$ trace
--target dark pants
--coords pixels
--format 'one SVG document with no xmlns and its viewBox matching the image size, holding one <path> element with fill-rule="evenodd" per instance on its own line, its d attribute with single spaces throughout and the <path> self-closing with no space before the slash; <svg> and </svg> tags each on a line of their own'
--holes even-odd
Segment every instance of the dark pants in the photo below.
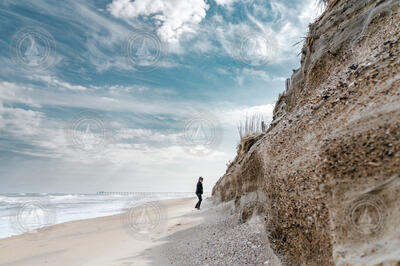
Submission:
<svg viewBox="0 0 400 266">
<path fill-rule="evenodd" d="M 199 200 L 198 201 L 195 207 L 196 208 L 200 208 L 200 207 L 202 200 L 202 194 L 198 193 L 199 194 L 196 194 Z"/>
</svg>

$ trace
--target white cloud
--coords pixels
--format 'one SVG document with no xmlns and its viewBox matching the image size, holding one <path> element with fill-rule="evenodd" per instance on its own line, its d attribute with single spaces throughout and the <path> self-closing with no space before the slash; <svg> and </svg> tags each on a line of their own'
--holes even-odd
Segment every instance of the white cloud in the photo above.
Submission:
<svg viewBox="0 0 400 266">
<path fill-rule="evenodd" d="M 242 72 L 244 75 L 253 76 L 257 77 L 265 81 L 269 81 L 272 80 L 271 76 L 265 71 L 260 70 L 256 70 L 248 68 L 244 68 L 243 67 Z"/>
<path fill-rule="evenodd" d="M 83 91 L 87 89 L 86 87 L 78 85 L 74 85 L 67 82 L 62 81 L 53 76 L 37 76 L 36 78 L 39 80 L 46 82 L 49 86 L 59 89 L 64 90 L 72 90 Z"/>
<path fill-rule="evenodd" d="M 118 18 L 133 19 L 143 16 L 151 17 L 159 26 L 158 33 L 163 40 L 172 43 L 178 43 L 181 35 L 185 33 L 194 33 L 196 27 L 205 17 L 209 6 L 205 1 L 201 0 L 137 0 L 133 1 L 127 0 L 114 0 L 108 7 L 109 12 L 114 16 Z"/>
<path fill-rule="evenodd" d="M 27 94 L 32 91 L 31 87 L 20 84 L 3 81 L 0 81 L 0 98 L 4 101 L 9 101 L 14 102 L 21 103 L 34 107 L 40 107 L 40 104 L 35 101 L 33 97 L 29 97 Z"/>
<path fill-rule="evenodd" d="M 241 2 L 244 6 L 239 7 L 247 11 L 242 14 L 242 23 L 233 23 L 225 21 L 220 15 L 216 14 L 210 21 L 209 29 L 206 31 L 209 37 L 212 32 L 216 39 L 220 44 L 225 52 L 239 61 L 243 61 L 243 54 L 246 54 L 245 40 L 263 40 L 266 45 L 265 49 L 260 49 L 260 58 L 264 58 L 267 64 L 279 64 L 285 61 L 296 59 L 299 52 L 302 46 L 293 46 L 297 43 L 307 34 L 308 26 L 311 23 L 322 13 L 322 9 L 318 5 L 316 0 L 308 0 L 297 3 L 291 6 L 276 0 L 271 0 L 270 5 L 270 9 L 259 1 L 249 1 Z"/>
<path fill-rule="evenodd" d="M 98 176 L 108 172 L 110 177 L 117 175 L 120 187 L 124 187 L 125 179 L 127 188 L 136 189 L 132 182 L 132 175 L 135 182 L 141 182 L 141 178 L 145 179 L 142 183 L 149 189 L 154 189 L 154 183 L 160 177 L 160 173 L 172 183 L 176 182 L 185 183 L 187 175 L 202 175 L 207 176 L 209 183 L 209 190 L 225 169 L 225 163 L 230 158 L 229 154 L 216 150 L 204 157 L 199 157 L 189 153 L 176 141 L 179 134 L 165 134 L 158 131 L 138 128 L 132 129 L 126 128 L 119 131 L 116 138 L 109 142 L 105 149 L 95 153 L 89 153 L 73 147 L 65 135 L 65 120 L 50 120 L 40 112 L 15 108 L 7 108 L 0 105 L 0 125 L 5 125 L 2 129 L 6 136 L 11 137 L 20 144 L 27 144 L 29 146 L 8 144 L 7 151 L 38 158 L 48 158 L 57 159 L 56 163 L 62 163 L 66 165 L 73 165 L 75 169 L 83 169 L 88 166 L 92 166 L 91 175 Z M 126 143 L 122 141 L 137 139 L 139 143 Z M 102 171 L 96 174 L 96 165 L 101 165 Z M 179 191 L 186 186 L 177 185 Z M 1 119 L 2 116 L 7 116 L 7 119 Z M 63 171 L 57 174 L 63 175 Z"/>
<path fill-rule="evenodd" d="M 236 126 L 240 121 L 244 121 L 248 116 L 257 115 L 261 115 L 265 120 L 265 122 L 269 122 L 272 118 L 273 114 L 274 104 L 267 104 L 265 105 L 261 105 L 245 107 L 241 107 L 229 110 L 223 111 L 221 116 L 223 117 L 223 121 L 224 121 L 228 124 Z"/>
<path fill-rule="evenodd" d="M 202 53 L 201 54 L 209 52 L 214 50 L 214 48 L 210 40 L 206 39 L 198 39 L 192 46 L 192 50 L 198 53 Z"/>
<path fill-rule="evenodd" d="M 100 164 L 103 170 L 97 174 L 102 176 L 106 172 L 113 176 L 118 174 L 121 179 L 118 184 L 123 188 L 126 175 L 127 188 L 133 174 L 135 182 L 142 182 L 140 178 L 144 179 L 143 184 L 155 189 L 153 184 L 159 177 L 160 171 L 167 179 L 185 183 L 187 175 L 203 175 L 207 177 L 211 189 L 212 185 L 225 170 L 225 163 L 231 158 L 232 154 L 221 148 L 217 148 L 211 153 L 204 157 L 199 157 L 187 152 L 178 140 L 182 136 L 182 132 L 175 132 L 169 133 L 162 130 L 138 128 L 131 128 L 124 124 L 112 125 L 113 128 L 119 129 L 102 152 L 91 154 L 72 147 L 65 135 L 65 131 L 68 121 L 64 119 L 49 119 L 42 112 L 17 108 L 11 108 L 0 105 L 0 124 L 4 133 L 19 143 L 29 146 L 9 144 L 9 151 L 38 158 L 48 158 L 57 159 L 57 162 L 72 165 L 78 169 Z M 244 119 L 246 115 L 257 114 L 262 114 L 267 117 L 272 115 L 273 104 L 236 108 L 218 111 L 219 120 L 224 122 L 224 127 L 230 127 L 232 135 L 235 127 L 240 120 Z M 95 175 L 96 169 L 89 173 Z M 190 188 L 190 179 L 187 184 Z M 18 89 L 18 84 L 13 86 Z"/>
<path fill-rule="evenodd" d="M 243 86 L 245 83 L 245 81 L 252 81 L 256 79 L 257 79 L 269 82 L 274 81 L 284 81 L 287 79 L 284 77 L 270 75 L 267 71 L 263 70 L 258 70 L 250 68 L 243 68 L 241 69 L 236 69 L 236 72 L 235 79 L 239 86 Z"/>
<path fill-rule="evenodd" d="M 5 125 L 3 118 L 4 110 L 3 104 L 1 100 L 0 101 L 0 129 L 2 129 Z"/>
<path fill-rule="evenodd" d="M 40 129 L 39 128 L 44 114 L 41 112 L 31 110 L 27 110 L 20 108 L 14 108 L 4 107 L 3 104 L 1 108 L 0 119 L 0 125 L 2 125 L 2 129 L 9 133 L 11 135 L 15 137 L 25 137 L 34 135 L 38 133 Z"/>
<path fill-rule="evenodd" d="M 292 8 L 294 7 L 284 5 L 275 0 L 271 2 L 271 11 L 274 17 L 276 17 L 278 24 L 270 23 L 263 24 L 255 18 L 253 18 L 254 23 L 258 25 L 267 38 L 274 37 L 275 41 L 270 43 L 273 45 L 272 50 L 276 54 L 275 59 L 278 62 L 285 60 L 287 58 L 295 58 L 301 49 L 300 45 L 297 49 L 294 45 L 307 35 L 308 25 L 314 21 L 321 13 L 322 11 L 316 4 L 317 0 L 309 0 L 302 2 L 298 8 Z"/>
<path fill-rule="evenodd" d="M 219 5 L 225 6 L 229 6 L 231 5 L 236 1 L 238 0 L 215 0 L 215 2 Z"/>
<path fill-rule="evenodd" d="M 116 134 L 115 139 L 122 140 L 129 140 L 142 141 L 142 142 L 146 141 L 157 142 L 172 143 L 176 142 L 180 134 L 163 134 L 159 132 L 154 130 L 137 128 L 138 129 L 127 128 L 123 128 L 125 129 L 120 129 Z"/>
<path fill-rule="evenodd" d="M 130 86 L 114 85 L 99 87 L 92 86 L 88 87 L 84 87 L 80 90 L 68 90 L 64 88 L 70 88 L 76 86 L 66 82 L 46 76 L 43 77 L 32 77 L 32 80 L 47 81 L 40 85 L 15 83 L 3 81 L 0 80 L 0 99 L 5 102 L 22 103 L 33 107 L 50 106 L 90 109 L 105 111 L 111 111 L 146 114 L 150 115 L 165 114 L 182 116 L 189 107 L 194 104 L 190 101 L 175 101 L 164 99 L 155 100 L 158 96 L 171 93 L 170 89 L 164 89 L 152 88 L 147 98 L 144 94 L 149 88 L 134 85 Z M 131 93 L 134 91 L 141 95 Z M 94 89 L 99 92 L 93 93 Z"/>
<path fill-rule="evenodd" d="M 149 88 L 145 86 L 136 85 L 128 86 L 116 85 L 112 85 L 108 87 L 108 90 L 113 94 L 119 94 L 120 92 L 125 93 L 137 92 L 140 93 L 144 92 L 149 91 Z"/>
</svg>

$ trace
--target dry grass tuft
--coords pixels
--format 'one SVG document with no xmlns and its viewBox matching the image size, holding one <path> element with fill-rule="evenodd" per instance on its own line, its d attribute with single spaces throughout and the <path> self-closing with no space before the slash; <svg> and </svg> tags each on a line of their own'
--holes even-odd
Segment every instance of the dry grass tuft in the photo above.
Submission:
<svg viewBox="0 0 400 266">
<path fill-rule="evenodd" d="M 238 153 L 241 154 L 245 153 L 250 150 L 251 146 L 259 139 L 262 134 L 266 129 L 267 125 L 265 122 L 265 117 L 261 114 L 252 114 L 254 115 L 247 116 L 244 122 L 240 121 L 238 125 L 238 131 L 240 138 L 240 143 L 238 146 Z"/>
<path fill-rule="evenodd" d="M 241 140 L 246 137 L 259 133 L 263 132 L 262 124 L 265 120 L 262 114 L 254 114 L 250 116 L 247 116 L 246 114 L 246 118 L 244 122 L 240 121 L 237 127 L 239 135 Z"/>
</svg>

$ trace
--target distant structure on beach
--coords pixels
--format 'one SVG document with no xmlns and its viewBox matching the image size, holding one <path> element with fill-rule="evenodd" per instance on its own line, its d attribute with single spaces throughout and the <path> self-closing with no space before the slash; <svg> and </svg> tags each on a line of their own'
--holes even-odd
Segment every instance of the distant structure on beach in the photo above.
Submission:
<svg viewBox="0 0 400 266">
<path fill-rule="evenodd" d="M 193 194 L 193 192 L 109 192 L 101 191 L 96 193 L 97 195 L 101 195 L 108 196 L 113 195 L 132 196 L 148 197 L 150 196 L 155 197 L 153 196 L 174 197 L 182 197 L 186 196 Z"/>
</svg>

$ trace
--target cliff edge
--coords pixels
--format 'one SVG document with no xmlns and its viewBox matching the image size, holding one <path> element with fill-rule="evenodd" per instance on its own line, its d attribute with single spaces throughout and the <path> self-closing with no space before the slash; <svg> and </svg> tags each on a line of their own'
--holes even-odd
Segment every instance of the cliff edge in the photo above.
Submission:
<svg viewBox="0 0 400 266">
<path fill-rule="evenodd" d="M 331 0 L 322 16 L 310 26 L 308 36 L 302 51 L 301 66 L 287 82 L 286 91 L 280 95 L 274 111 L 274 119 L 267 131 L 254 138 L 245 149 L 241 148 L 236 158 L 213 188 L 213 198 L 220 202 L 234 201 L 236 211 L 246 214 L 245 220 L 256 214 L 262 216 L 271 247 L 286 265 L 400 265 L 400 118 L 400 2 L 396 0 Z"/>
</svg>

